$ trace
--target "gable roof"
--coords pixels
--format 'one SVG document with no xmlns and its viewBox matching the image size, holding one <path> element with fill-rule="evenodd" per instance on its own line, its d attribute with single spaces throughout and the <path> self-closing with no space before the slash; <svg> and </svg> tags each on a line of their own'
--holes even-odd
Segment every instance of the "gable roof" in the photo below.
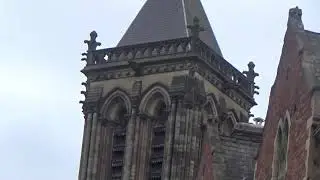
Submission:
<svg viewBox="0 0 320 180">
<path fill-rule="evenodd" d="M 308 45 L 308 49 L 314 51 L 314 52 L 318 52 L 320 48 L 320 33 L 315 32 L 307 30 L 303 31 L 305 32 L 306 38 L 306 42 Z"/>
<path fill-rule="evenodd" d="M 193 25 L 193 19 L 196 15 L 199 18 L 201 26 L 204 26 L 205 31 L 200 33 L 200 39 L 210 47 L 217 53 L 222 56 L 220 48 L 216 39 L 213 31 L 200 0 L 147 0 L 140 11 L 127 30 L 120 41 L 117 46 L 122 46 L 166 40 L 187 37 L 191 34 L 186 25 Z"/>
</svg>

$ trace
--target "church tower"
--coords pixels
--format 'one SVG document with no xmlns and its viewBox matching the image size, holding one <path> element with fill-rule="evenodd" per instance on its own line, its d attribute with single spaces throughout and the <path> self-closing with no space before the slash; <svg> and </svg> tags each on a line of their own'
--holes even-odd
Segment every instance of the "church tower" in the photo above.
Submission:
<svg viewBox="0 0 320 180">
<path fill-rule="evenodd" d="M 86 65 L 81 72 L 86 75 L 87 81 L 82 83 L 87 90 L 81 92 L 86 98 L 82 102 L 85 121 L 79 176 L 79 180 L 191 180 L 249 180 L 253 179 L 254 163 L 254 157 L 261 140 L 262 127 L 248 122 L 251 115 L 250 110 L 255 104 L 254 97 L 256 86 L 253 79 L 258 75 L 254 70 L 254 65 L 251 61 L 248 66 L 249 70 L 242 73 L 224 59 L 213 31 L 200 0 L 147 0 L 142 8 L 116 47 L 96 50 L 101 44 L 96 41 L 97 35 L 96 31 L 90 32 L 90 40 L 84 41 L 88 46 L 87 52 L 83 54 Z"/>
</svg>

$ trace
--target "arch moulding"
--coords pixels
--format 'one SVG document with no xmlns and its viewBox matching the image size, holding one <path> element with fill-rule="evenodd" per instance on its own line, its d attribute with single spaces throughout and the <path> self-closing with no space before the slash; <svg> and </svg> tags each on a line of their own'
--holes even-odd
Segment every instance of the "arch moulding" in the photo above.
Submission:
<svg viewBox="0 0 320 180">
<path fill-rule="evenodd" d="M 106 113 L 114 101 L 117 101 L 117 98 L 121 99 L 123 102 L 123 104 L 127 111 L 127 113 L 131 113 L 131 102 L 130 98 L 127 93 L 123 90 L 118 88 L 116 88 L 105 96 L 103 103 L 102 107 L 101 105 L 100 113 L 104 119 L 105 117 L 106 119 Z"/>
<path fill-rule="evenodd" d="M 143 113 L 147 113 L 147 114 L 152 116 L 154 112 L 157 105 L 158 105 L 159 101 L 163 101 L 164 105 L 165 104 L 167 112 L 170 109 L 171 101 L 170 95 L 166 89 L 160 85 L 156 85 L 149 89 L 148 89 L 142 98 L 139 107 L 139 111 Z"/>
</svg>

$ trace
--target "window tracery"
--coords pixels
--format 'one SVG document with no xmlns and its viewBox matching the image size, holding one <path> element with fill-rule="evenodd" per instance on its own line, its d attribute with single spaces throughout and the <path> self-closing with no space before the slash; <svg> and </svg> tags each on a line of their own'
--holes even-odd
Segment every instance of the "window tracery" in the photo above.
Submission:
<svg viewBox="0 0 320 180">
<path fill-rule="evenodd" d="M 106 168 L 110 168 L 109 173 L 110 171 L 109 178 L 113 180 L 121 180 L 123 172 L 124 158 L 125 149 L 126 143 L 126 136 L 127 128 L 126 130 L 128 119 L 128 115 L 130 112 L 130 104 L 129 99 L 124 93 L 120 91 L 116 91 L 115 93 L 111 94 L 109 98 L 106 100 L 106 104 L 103 106 L 102 111 L 103 115 L 106 120 L 105 120 L 108 124 L 108 126 L 112 126 L 110 134 L 111 146 L 110 154 L 111 162 Z"/>
<path fill-rule="evenodd" d="M 289 124 L 288 117 L 287 117 L 283 120 L 281 119 L 279 123 L 275 140 L 274 147 L 274 151 L 273 170 L 273 180 L 283 180 L 286 178 L 287 166 L 288 147 L 289 129 Z"/>
<path fill-rule="evenodd" d="M 162 178 L 161 176 L 162 174 L 164 158 L 165 139 L 166 133 L 166 123 L 168 116 L 167 110 L 168 110 L 170 103 L 170 96 L 164 88 L 160 87 L 155 87 L 149 91 L 145 96 L 141 102 L 140 110 L 145 113 L 150 117 L 149 121 L 151 121 L 151 126 L 152 130 L 150 132 L 149 137 L 151 141 L 146 150 L 148 155 L 147 167 L 148 177 L 147 179 L 157 180 Z"/>
<path fill-rule="evenodd" d="M 156 179 L 161 179 L 163 160 L 164 156 L 165 138 L 165 132 L 166 134 L 165 128 L 165 124 L 167 116 L 165 103 L 163 101 L 159 102 L 155 111 L 155 112 L 152 135 L 151 153 L 150 158 L 150 172 L 149 179 L 155 180 Z"/>
<path fill-rule="evenodd" d="M 126 135 L 126 128 L 127 120 L 124 116 L 128 113 L 127 110 L 122 106 L 117 107 L 119 108 L 117 112 L 117 119 L 118 123 L 115 124 L 113 135 L 112 151 L 111 164 L 112 169 L 111 171 L 112 175 L 112 179 L 118 179 L 120 180 L 122 176 L 122 171 L 124 163 L 123 160 L 125 151 Z M 121 103 L 121 100 L 120 102 L 117 103 Z"/>
</svg>

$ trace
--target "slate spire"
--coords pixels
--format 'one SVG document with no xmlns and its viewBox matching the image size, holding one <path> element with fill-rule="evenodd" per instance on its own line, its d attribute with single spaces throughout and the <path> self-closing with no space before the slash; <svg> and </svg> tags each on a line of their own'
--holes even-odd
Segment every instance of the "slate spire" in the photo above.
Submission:
<svg viewBox="0 0 320 180">
<path fill-rule="evenodd" d="M 199 18 L 200 24 L 204 27 L 204 31 L 200 33 L 200 39 L 210 47 L 217 53 L 222 56 L 220 48 L 216 39 L 213 31 L 200 0 L 147 0 L 138 14 L 135 18 L 118 44 L 118 46 L 122 46 L 151 42 L 173 39 L 185 37 L 190 37 L 191 33 L 187 26 L 193 23 L 194 16 L 195 17 Z"/>
</svg>

